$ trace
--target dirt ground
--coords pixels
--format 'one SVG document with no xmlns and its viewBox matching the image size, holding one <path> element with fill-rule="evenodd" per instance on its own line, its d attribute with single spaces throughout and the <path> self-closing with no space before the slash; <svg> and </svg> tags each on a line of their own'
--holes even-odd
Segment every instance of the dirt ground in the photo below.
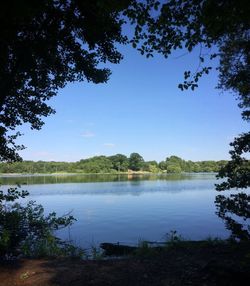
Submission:
<svg viewBox="0 0 250 286">
<path fill-rule="evenodd" d="M 250 277 L 250 243 L 232 244 L 234 245 L 200 243 L 192 245 L 187 243 L 176 246 L 167 250 L 165 249 L 156 254 L 146 254 L 139 257 L 134 257 L 121 259 L 99 260 L 98 261 L 60 258 L 54 259 L 25 259 L 17 261 L 2 261 L 0 267 L 0 285 L 3 286 L 32 286 L 56 286 L 60 285 L 64 286 L 68 285 L 73 286 L 103 286 L 107 285 L 118 286 L 135 286 L 139 285 L 148 286 L 156 285 L 167 286 L 175 285 L 179 286 L 186 285 L 212 286 L 217 285 L 221 286 L 244 285 L 249 285 Z"/>
</svg>

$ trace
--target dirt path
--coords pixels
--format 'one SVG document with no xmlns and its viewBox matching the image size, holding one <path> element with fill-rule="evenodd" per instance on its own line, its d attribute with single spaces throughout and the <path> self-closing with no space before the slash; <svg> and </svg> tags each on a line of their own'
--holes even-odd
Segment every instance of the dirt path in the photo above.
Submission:
<svg viewBox="0 0 250 286">
<path fill-rule="evenodd" d="M 1 263 L 0 270 L 0 286 L 6 286 L 64 286 L 68 285 L 73 286 L 117 286 L 150 286 L 155 285 L 168 286 L 175 285 L 180 286 L 185 285 L 210 286 L 234 286 L 249 285 L 250 277 L 250 243 L 245 244 L 238 244 L 233 246 L 217 245 L 181 245 L 154 255 L 145 255 L 144 257 L 115 260 L 85 261 L 69 259 L 30 259 Z"/>
</svg>

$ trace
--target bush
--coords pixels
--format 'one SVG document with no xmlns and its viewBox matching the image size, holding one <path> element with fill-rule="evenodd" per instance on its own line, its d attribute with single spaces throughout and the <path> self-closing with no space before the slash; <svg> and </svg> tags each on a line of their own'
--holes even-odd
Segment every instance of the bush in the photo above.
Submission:
<svg viewBox="0 0 250 286">
<path fill-rule="evenodd" d="M 20 202 L 16 202 L 17 199 L 26 197 L 29 193 L 25 191 L 19 191 L 18 188 L 9 188 L 6 194 L 0 190 L 0 257 L 5 257 L 21 255 L 35 257 L 40 256 L 51 256 L 66 255 L 81 256 L 83 253 L 77 248 L 62 241 L 54 235 L 55 231 L 71 225 L 75 220 L 73 216 L 69 215 L 65 215 L 61 217 L 57 217 L 55 211 L 46 216 L 44 213 L 44 208 L 33 201 L 28 202 L 24 207 Z"/>
</svg>

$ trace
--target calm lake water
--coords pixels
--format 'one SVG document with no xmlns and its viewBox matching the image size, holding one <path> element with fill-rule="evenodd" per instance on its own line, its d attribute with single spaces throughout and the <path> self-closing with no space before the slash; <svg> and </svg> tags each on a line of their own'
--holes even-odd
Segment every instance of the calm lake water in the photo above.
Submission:
<svg viewBox="0 0 250 286">
<path fill-rule="evenodd" d="M 130 244 L 135 244 L 141 239 L 153 241 L 163 241 L 167 233 L 174 229 L 184 238 L 197 240 L 212 237 L 226 238 L 230 233 L 225 229 L 223 221 L 216 216 L 215 211 L 214 198 L 219 193 L 214 190 L 215 174 L 187 174 L 185 175 L 165 175 L 145 176 L 105 175 L 44 176 L 0 177 L 1 189 L 17 183 L 22 184 L 22 188 L 28 190 L 30 194 L 29 199 L 40 203 L 44 206 L 46 213 L 55 211 L 59 216 L 69 212 L 78 220 L 71 227 L 60 232 L 59 236 L 65 239 L 71 238 L 76 244 L 85 247 L 102 242 L 120 242 Z"/>
</svg>

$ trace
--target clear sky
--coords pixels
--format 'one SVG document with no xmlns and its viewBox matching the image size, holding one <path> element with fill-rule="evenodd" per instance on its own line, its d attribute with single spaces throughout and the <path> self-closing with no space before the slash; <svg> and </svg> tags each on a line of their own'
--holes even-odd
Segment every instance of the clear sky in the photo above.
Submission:
<svg viewBox="0 0 250 286">
<path fill-rule="evenodd" d="M 247 124 L 242 121 L 237 103 L 232 94 L 216 89 L 217 77 L 215 70 L 208 76 L 204 76 L 200 83 L 199 88 L 195 91 L 182 92 L 176 87 L 183 79 L 183 71 L 190 69 L 195 70 L 198 64 L 198 58 L 196 53 L 189 55 L 181 56 L 183 51 L 173 55 L 167 60 L 160 56 L 156 56 L 152 59 L 147 59 L 130 47 L 126 46 L 120 49 L 125 56 L 121 64 L 109 66 L 113 72 L 108 83 L 96 85 L 87 82 L 70 84 L 60 91 L 56 97 L 49 102 L 56 110 L 56 114 L 45 119 L 45 124 L 40 131 L 30 130 L 28 126 L 22 126 L 21 131 L 25 134 L 18 140 L 28 148 L 20 153 L 25 160 L 38 160 L 75 161 L 97 155 L 109 155 L 120 153 L 127 155 L 133 152 L 138 152 L 147 160 L 155 160 L 160 161 L 171 155 L 176 155 L 188 160 L 213 160 L 228 159 L 229 142 L 240 133 L 247 130 Z"/>
</svg>

